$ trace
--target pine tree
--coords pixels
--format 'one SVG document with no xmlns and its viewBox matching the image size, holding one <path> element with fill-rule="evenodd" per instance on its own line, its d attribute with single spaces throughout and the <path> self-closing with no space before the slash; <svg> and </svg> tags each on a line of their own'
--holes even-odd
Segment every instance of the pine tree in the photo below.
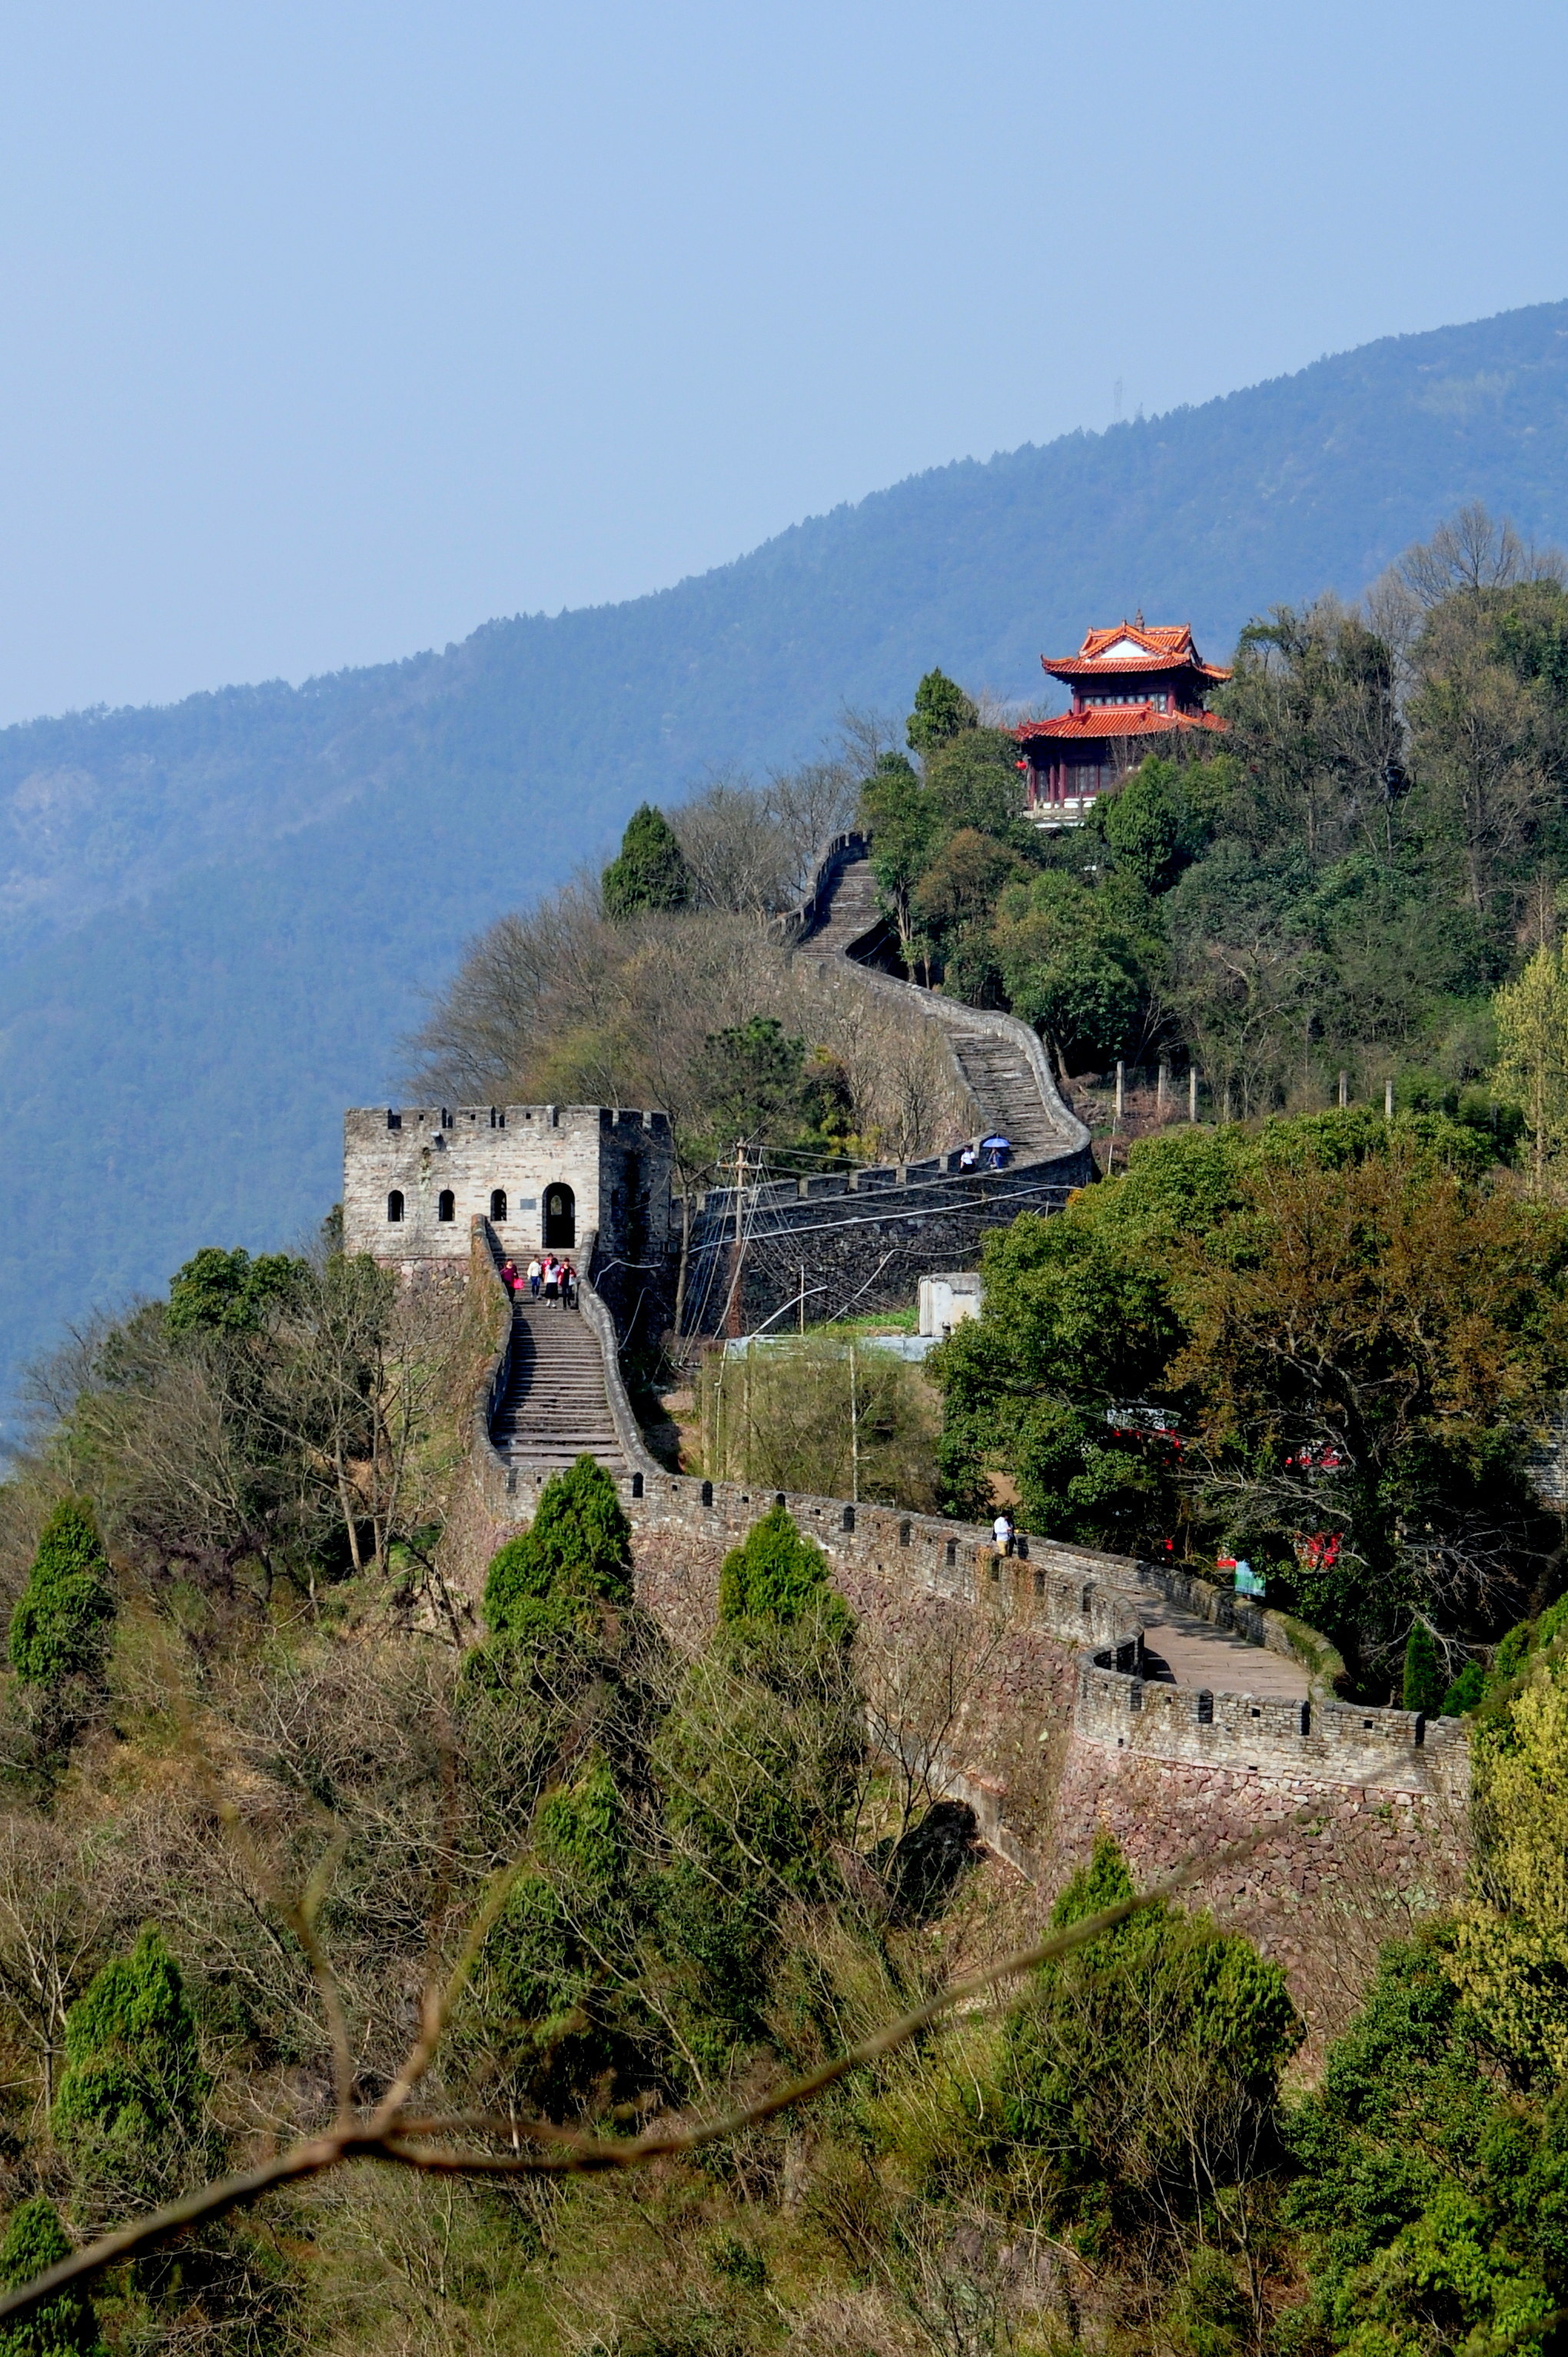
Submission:
<svg viewBox="0 0 1568 2357">
<path fill-rule="evenodd" d="M 484 1610 L 491 1633 L 523 1633 L 539 1606 L 578 1606 L 591 1599 L 623 1605 L 631 1601 L 630 1526 L 622 1509 L 613 1478 L 592 1456 L 583 1455 L 567 1471 L 553 1476 L 544 1485 L 531 1529 L 505 1544 L 490 1561 L 484 1589 Z"/>
<path fill-rule="evenodd" d="M 17 2322 L 0 2328 L 0 2357 L 103 2357 L 92 2303 L 81 2288 L 60 2292 Z M 14 2290 L 69 2256 L 73 2249 L 52 2201 L 40 2194 L 20 2204 L 12 2215 L 0 2245 L 0 2287 Z"/>
<path fill-rule="evenodd" d="M 195 2023 L 178 1964 L 156 1927 L 143 1930 L 129 1956 L 106 1963 L 65 2016 L 67 2061 L 51 2118 L 55 2136 L 85 2182 L 112 2187 L 121 2198 L 159 2199 L 189 2169 L 191 2145 L 199 2139 L 209 2083 L 199 2058 Z"/>
<path fill-rule="evenodd" d="M 1424 1621 L 1417 1620 L 1411 1629 L 1404 1657 L 1402 1697 L 1403 1708 L 1431 1715 L 1439 1712 L 1447 1683 L 1439 1667 L 1436 1645 L 1431 1630 Z"/>
<path fill-rule="evenodd" d="M 829 1585 L 826 1557 L 815 1543 L 802 1535 L 785 1506 L 774 1505 L 754 1525 L 744 1542 L 726 1555 L 721 1570 L 719 1598 L 720 1622 L 770 1621 L 783 1627 L 811 1616 L 820 1620 L 825 1632 L 847 1641 L 854 1629 L 853 1615 Z"/>
<path fill-rule="evenodd" d="M 978 708 L 958 684 L 935 668 L 922 677 L 916 693 L 913 710 L 908 721 L 907 740 L 911 749 L 927 758 L 960 735 L 978 726 Z"/>
<path fill-rule="evenodd" d="M 689 908 L 694 897 L 694 880 L 676 835 L 662 813 L 653 805 L 644 804 L 635 813 L 626 827 L 618 857 L 603 871 L 602 888 L 606 914 L 617 921 L 645 912 L 671 912 Z"/>
<path fill-rule="evenodd" d="M 90 1504 L 67 1497 L 55 1508 L 43 1528 L 27 1584 L 13 1610 L 9 1626 L 9 1658 L 19 1678 L 29 1684 L 50 1688 L 70 1675 L 94 1679 L 101 1675 L 115 1608 L 107 1563 Z"/>
</svg>

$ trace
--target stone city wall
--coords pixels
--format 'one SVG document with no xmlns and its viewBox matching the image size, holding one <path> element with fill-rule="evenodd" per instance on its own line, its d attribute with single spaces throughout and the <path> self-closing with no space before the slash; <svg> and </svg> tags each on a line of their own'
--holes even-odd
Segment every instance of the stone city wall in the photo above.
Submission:
<svg viewBox="0 0 1568 2357">
<path fill-rule="evenodd" d="M 1454 1895 L 1464 1874 L 1468 1752 L 1460 1723 L 1341 1702 L 1331 1691 L 1337 1655 L 1315 1632 L 1184 1571 L 1019 1535 L 1015 1557 L 998 1558 L 987 1530 L 884 1507 L 784 1492 L 796 1523 L 819 1544 L 862 1627 L 868 1691 L 908 1755 L 925 1750 L 934 1787 L 972 1805 L 984 1840 L 1047 1897 L 1090 1853 L 1097 1827 L 1115 1834 L 1140 1878 L 1205 1859 L 1190 1896 L 1246 1932 L 1289 1970 L 1316 2040 L 1332 2033 L 1371 1967 L 1377 1943 Z M 582 1304 L 606 1356 L 607 1389 L 630 1472 L 617 1484 L 631 1524 L 638 1596 L 675 1643 L 695 1651 L 713 1625 L 721 1561 L 780 1493 L 667 1472 L 647 1452 L 618 1372 L 610 1313 L 588 1285 Z M 1303 1701 L 1178 1686 L 1144 1677 L 1141 1614 L 1164 1599 L 1305 1666 L 1310 1691 Z M 510 1469 L 489 1444 L 487 1392 L 477 1407 L 468 1494 L 453 1523 L 443 1568 L 474 1604 L 493 1548 L 531 1520 L 546 1475 Z M 946 1679 L 961 1695 L 950 1720 L 936 1729 L 910 1699 Z M 491 1252 L 476 1240 L 473 1281 L 499 1291 Z"/>
</svg>

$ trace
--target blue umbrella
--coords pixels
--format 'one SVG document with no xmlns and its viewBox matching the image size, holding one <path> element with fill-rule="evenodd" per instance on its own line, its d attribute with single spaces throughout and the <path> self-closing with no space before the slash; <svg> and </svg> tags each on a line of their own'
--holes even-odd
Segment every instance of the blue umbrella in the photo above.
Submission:
<svg viewBox="0 0 1568 2357">
<path fill-rule="evenodd" d="M 998 1148 L 1010 1149 L 1010 1139 L 1002 1135 L 993 1135 L 981 1140 L 981 1150 L 987 1151 Z"/>
</svg>

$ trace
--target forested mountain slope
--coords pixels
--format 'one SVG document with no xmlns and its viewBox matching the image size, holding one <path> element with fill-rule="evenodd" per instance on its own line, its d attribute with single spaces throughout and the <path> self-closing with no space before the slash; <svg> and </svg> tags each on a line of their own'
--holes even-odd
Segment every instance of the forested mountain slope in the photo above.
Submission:
<svg viewBox="0 0 1568 2357">
<path fill-rule="evenodd" d="M 1568 536 L 1568 303 L 1376 345 L 1191 411 L 933 472 L 794 529 L 734 565 L 627 606 L 493 623 L 446 652 L 307 683 L 228 690 L 167 709 L 75 716 L 0 734 L 0 1082 L 18 1151 L 0 1282 L 0 1359 L 35 1350 L 91 1299 L 157 1280 L 195 1245 L 216 1235 L 255 1245 L 283 1239 L 332 1200 L 338 1107 L 388 1087 L 404 1033 L 468 932 L 605 843 L 638 801 L 670 799 L 713 764 L 783 762 L 811 751 L 843 701 L 904 706 L 915 678 L 931 663 L 1005 694 L 1038 694 L 1037 652 L 1075 642 L 1085 624 L 1133 609 L 1192 621 L 1204 649 L 1221 655 L 1251 611 L 1329 586 L 1352 594 L 1403 544 L 1470 496 L 1543 537 Z"/>
</svg>

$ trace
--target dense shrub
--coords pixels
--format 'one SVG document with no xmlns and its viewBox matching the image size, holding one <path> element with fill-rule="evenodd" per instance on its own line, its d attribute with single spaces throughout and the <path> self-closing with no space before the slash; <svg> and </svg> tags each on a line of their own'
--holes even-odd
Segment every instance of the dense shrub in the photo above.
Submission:
<svg viewBox="0 0 1568 2357">
<path fill-rule="evenodd" d="M 1451 1935 L 1440 1925 L 1414 1942 L 1390 1947 L 1357 2021 L 1329 2052 L 1319 2088 L 1295 2106 L 1288 2126 L 1298 2174 L 1287 2198 L 1287 2219 L 1305 2241 L 1318 2322 L 1330 2346 L 1412 2357 L 1417 2351 L 1483 2345 L 1501 2334 L 1514 2346 L 1539 2352 L 1543 2320 L 1568 2298 L 1568 2108 L 1558 2095 L 1541 2105 L 1506 2098 L 1488 2064 L 1480 2022 L 1465 2012 L 1450 1973 Z"/>
<path fill-rule="evenodd" d="M 204 2158 L 201 2129 L 209 2082 L 199 2053 L 195 2023 L 178 1964 L 156 1928 L 141 1932 L 129 1956 L 106 1963 L 66 2014 L 66 2064 L 52 2114 L 53 2131 L 83 2183 L 110 2190 L 119 2197 L 159 2198 Z"/>
<path fill-rule="evenodd" d="M 28 1684 L 52 1688 L 68 1676 L 95 1680 L 102 1673 L 115 1609 L 108 1566 L 91 1507 L 85 1501 L 66 1498 L 56 1507 L 44 1526 L 27 1584 L 13 1610 L 9 1630 L 9 1656 L 17 1676 Z"/>
<path fill-rule="evenodd" d="M 574 1610 L 596 1603 L 624 1605 L 631 1602 L 630 1526 L 621 1507 L 613 1477 L 589 1455 L 582 1455 L 567 1471 L 552 1477 L 544 1485 L 532 1526 L 499 1549 L 489 1566 L 484 1591 L 485 1616 L 492 1634 L 523 1634 L 539 1620 L 539 1606 Z"/>
<path fill-rule="evenodd" d="M 1090 1944 L 1044 1966 L 1006 2025 L 1000 2074 L 1006 2131 L 1039 2152 L 1058 2216 L 1076 2220 L 1090 2235 L 1197 2210 L 1267 2160 L 1273 2145 L 1280 2072 L 1304 2035 L 1281 1972 L 1240 1937 L 1221 1932 L 1207 1915 L 1185 1916 L 1163 1904 L 1144 1910 Z M 1090 1863 L 1071 1879 L 1052 1910 L 1052 1928 L 1063 1928 L 1133 1895 L 1132 1880 L 1115 1842 L 1101 1834 Z"/>
<path fill-rule="evenodd" d="M 0 2329 L 0 2357 L 102 2357 L 102 2347 L 92 2305 L 83 2289 L 71 2288 L 41 2304 L 26 2319 Z M 40 2194 L 20 2204 L 11 2216 L 0 2246 L 0 2287 L 19 2287 L 71 2255 L 72 2245 L 48 2197 Z"/>
</svg>

